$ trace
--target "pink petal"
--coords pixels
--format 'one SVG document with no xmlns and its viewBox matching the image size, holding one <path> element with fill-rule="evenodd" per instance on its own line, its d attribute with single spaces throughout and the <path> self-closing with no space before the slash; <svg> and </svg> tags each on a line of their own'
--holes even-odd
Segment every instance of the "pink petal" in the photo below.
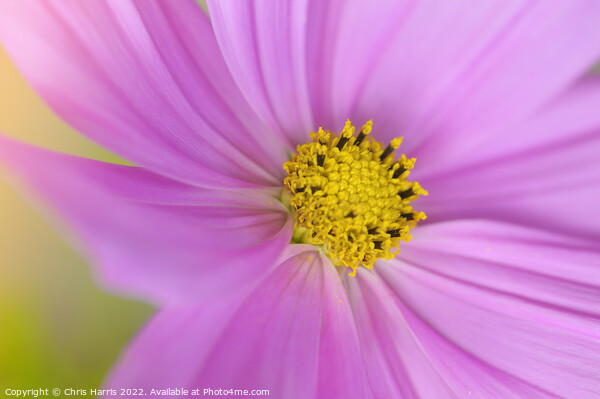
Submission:
<svg viewBox="0 0 600 399">
<path fill-rule="evenodd" d="M 374 118 L 377 136 L 384 141 L 399 135 L 406 135 L 404 150 L 419 156 L 421 168 L 439 168 L 442 159 L 458 159 L 476 145 L 483 145 L 492 137 L 501 137 L 507 128 L 531 115 L 563 91 L 595 62 L 600 52 L 600 28 L 595 17 L 600 11 L 600 4 L 593 1 L 559 2 L 551 6 L 513 1 L 481 2 L 467 7 L 449 2 L 441 5 L 436 1 L 386 1 L 374 3 L 333 1 L 327 2 L 313 1 L 257 2 L 232 5 L 226 2 L 215 1 L 208 4 L 219 44 L 229 67 L 244 95 L 273 131 L 278 129 L 295 144 L 305 141 L 307 131 L 319 125 L 336 130 L 349 117 L 358 123 Z"/>
<path fill-rule="evenodd" d="M 376 398 L 440 398 L 453 397 L 452 392 L 430 361 L 422 352 L 418 338 L 414 337 L 397 303 L 390 297 L 389 290 L 373 273 L 360 269 L 355 277 L 345 277 L 344 282 L 346 286 L 359 333 L 364 363 L 370 383 Z"/>
<path fill-rule="evenodd" d="M 419 228 L 410 246 L 405 246 L 398 260 L 378 265 L 377 271 L 396 298 L 381 299 L 382 307 L 394 301 L 423 352 L 432 365 L 453 390 L 463 396 L 470 390 L 474 397 L 563 397 L 594 398 L 600 390 L 600 348 L 597 344 L 600 339 L 600 280 L 597 270 L 600 254 L 595 243 L 499 223 L 479 221 L 465 221 L 431 225 Z"/>
<path fill-rule="evenodd" d="M 473 153 L 462 162 L 428 174 L 415 169 L 414 178 L 419 180 L 430 192 L 430 196 L 423 198 L 419 204 L 427 213 L 430 220 L 442 220 L 480 217 L 513 222 L 590 238 L 600 238 L 600 226 L 592 215 L 597 214 L 597 205 L 600 198 L 600 165 L 598 159 L 600 145 L 600 79 L 593 77 L 582 81 L 563 96 L 526 123 L 506 132 L 506 138 L 493 143 L 489 147 Z"/>
<path fill-rule="evenodd" d="M 357 321 L 362 344 L 368 351 L 363 350 L 372 386 L 377 388 L 377 397 L 428 398 L 436 399 L 445 398 L 559 398 L 523 380 L 494 368 L 455 345 L 421 319 L 396 297 L 383 280 L 375 274 L 361 270 L 358 274 L 358 278 L 346 280 Z"/>
<path fill-rule="evenodd" d="M 291 238 L 291 220 L 287 211 L 277 200 L 281 190 L 249 190 L 215 191 L 197 188 L 173 181 L 140 168 L 109 164 L 47 151 L 0 138 L 0 159 L 16 172 L 34 192 L 55 210 L 76 234 L 73 238 L 97 269 L 100 279 L 111 288 L 157 301 L 177 301 L 225 295 L 251 288 L 274 267 L 274 262 Z"/>
<path fill-rule="evenodd" d="M 460 160 L 470 149 L 494 136 L 499 138 L 507 128 L 530 115 L 559 94 L 593 65 L 600 55 L 600 26 L 596 16 L 600 14 L 600 3 L 593 0 L 586 1 L 542 3 L 503 0 L 469 3 L 430 1 L 397 3 L 382 8 L 379 4 L 353 4 L 330 16 L 338 20 L 336 34 L 339 40 L 331 58 L 322 68 L 335 68 L 329 74 L 335 98 L 333 108 L 338 119 L 347 117 L 359 121 L 373 118 L 375 128 L 384 140 L 401 135 L 405 136 L 404 151 L 418 155 L 421 169 L 446 167 L 444 160 Z M 364 44 L 358 38 L 370 41 Z M 377 19 L 376 10 L 381 11 Z"/>
<path fill-rule="evenodd" d="M 409 4 L 390 1 L 378 2 L 376 6 L 362 2 L 326 1 L 308 1 L 252 2 L 232 3 L 214 0 L 207 2 L 211 18 L 219 44 L 232 74 L 249 102 L 263 119 L 273 130 L 277 130 L 293 144 L 300 144 L 307 140 L 309 131 L 321 126 L 334 130 L 340 128 L 349 116 L 350 112 L 341 112 L 335 101 L 346 95 L 349 87 L 354 87 L 373 66 L 373 60 L 389 43 L 393 32 L 402 21 L 397 15 L 409 8 Z"/>
<path fill-rule="evenodd" d="M 303 1 L 255 2 L 237 2 L 207 1 L 211 19 L 219 45 L 229 68 L 245 97 L 255 110 L 272 129 L 278 132 L 292 144 L 300 144 L 307 141 L 309 132 L 314 128 L 312 120 L 307 87 L 306 62 L 307 7 L 309 3 Z"/>
<path fill-rule="evenodd" d="M 269 389 L 271 398 L 367 398 L 371 396 L 364 375 L 354 322 L 345 293 L 334 267 L 311 246 L 292 245 L 280 259 L 280 265 L 252 294 L 240 296 L 227 302 L 213 303 L 209 306 L 192 306 L 181 308 L 168 308 L 161 311 L 127 350 L 109 380 L 108 386 L 116 388 L 134 386 L 145 389 L 179 387 L 191 390 L 196 387 L 218 387 L 238 389 Z"/>
<path fill-rule="evenodd" d="M 30 83 L 58 114 L 82 133 L 133 162 L 159 173 L 192 184 L 213 187 L 229 187 L 278 184 L 283 176 L 281 165 L 286 157 L 285 148 L 255 115 L 236 87 L 219 52 L 210 24 L 203 12 L 193 0 L 184 0 L 176 2 L 144 1 L 137 2 L 92 0 L 83 2 L 18 1 L 0 1 L 0 40 Z"/>
</svg>

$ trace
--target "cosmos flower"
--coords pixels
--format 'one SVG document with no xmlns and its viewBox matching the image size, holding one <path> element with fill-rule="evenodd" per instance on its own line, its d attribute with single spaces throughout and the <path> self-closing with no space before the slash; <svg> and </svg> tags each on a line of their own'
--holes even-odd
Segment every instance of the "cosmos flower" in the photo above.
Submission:
<svg viewBox="0 0 600 399">
<path fill-rule="evenodd" d="M 1 2 L 0 35 L 4 46 L 33 87 L 62 118 L 88 137 L 139 166 L 114 165 L 46 151 L 6 139 L 0 140 L 0 158 L 47 204 L 62 216 L 105 287 L 155 302 L 161 309 L 121 356 L 106 384 L 106 388 L 157 388 L 268 389 L 274 398 L 588 398 L 600 396 L 600 273 L 598 203 L 600 176 L 600 79 L 585 74 L 600 55 L 600 1 L 543 2 L 507 1 L 306 1 L 208 2 L 210 21 L 193 1 L 5 1 Z"/>
</svg>

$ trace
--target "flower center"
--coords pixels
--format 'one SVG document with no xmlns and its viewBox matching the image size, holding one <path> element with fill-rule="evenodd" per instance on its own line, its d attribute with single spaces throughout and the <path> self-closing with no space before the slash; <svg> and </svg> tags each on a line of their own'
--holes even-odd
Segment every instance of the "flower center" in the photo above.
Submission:
<svg viewBox="0 0 600 399">
<path fill-rule="evenodd" d="M 291 206 L 296 222 L 292 241 L 320 245 L 336 266 L 344 265 L 353 269 L 351 276 L 355 275 L 357 267 L 371 268 L 377 259 L 389 260 L 398 254 L 400 241 L 408 242 L 412 237 L 409 232 L 419 221 L 426 218 L 424 212 L 415 212 L 409 203 L 427 192 L 416 182 L 408 182 L 406 178 L 415 164 L 415 158 L 408 159 L 403 154 L 397 161 L 393 152 L 400 146 L 402 139 L 397 137 L 385 148 L 369 136 L 372 128 L 372 121 L 367 122 L 356 136 L 354 128 L 349 120 L 339 135 L 320 128 L 317 133 L 309 133 L 312 141 L 297 147 L 297 154 L 293 154 L 292 160 L 282 165 L 288 174 L 284 181 L 283 201 Z"/>
</svg>

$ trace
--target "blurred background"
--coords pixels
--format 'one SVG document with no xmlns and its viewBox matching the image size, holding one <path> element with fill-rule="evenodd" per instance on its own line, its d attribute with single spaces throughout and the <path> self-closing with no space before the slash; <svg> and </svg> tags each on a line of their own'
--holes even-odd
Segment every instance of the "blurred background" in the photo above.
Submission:
<svg viewBox="0 0 600 399">
<path fill-rule="evenodd" d="M 122 349 L 154 311 L 149 306 L 102 292 L 94 283 L 93 277 L 85 263 L 29 204 L 29 199 L 23 197 L 7 182 L 6 175 L 0 172 L 0 386 L 3 397 L 5 388 L 54 387 L 97 388 Z M 4 52 L 0 48 L 0 133 L 59 151 L 111 162 L 121 162 L 118 158 L 87 140 L 63 123 L 35 94 L 19 74 Z"/>
<path fill-rule="evenodd" d="M 120 351 L 154 312 L 148 305 L 114 296 L 99 290 L 86 264 L 8 182 L 4 175 L 0 174 L 0 388 L 56 387 L 91 388 L 98 387 Z M 79 135 L 54 115 L 26 84 L 4 52 L 0 49 L 0 132 L 25 141 L 63 152 L 111 162 L 123 161 Z M 594 70 L 600 73 L 600 63 Z"/>
<path fill-rule="evenodd" d="M 99 387 L 121 351 L 155 311 L 149 305 L 115 296 L 100 290 L 85 262 L 35 209 L 31 200 L 16 190 L 9 177 L 0 170 L 0 387 L 3 396 L 6 388 L 16 389 L 66 387 L 91 389 Z M 109 162 L 126 163 L 121 159 L 81 136 L 58 118 L 28 86 L 0 46 L 0 133 L 34 144 L 58 151 Z M 206 11 L 205 0 L 197 0 L 201 7 Z"/>
</svg>

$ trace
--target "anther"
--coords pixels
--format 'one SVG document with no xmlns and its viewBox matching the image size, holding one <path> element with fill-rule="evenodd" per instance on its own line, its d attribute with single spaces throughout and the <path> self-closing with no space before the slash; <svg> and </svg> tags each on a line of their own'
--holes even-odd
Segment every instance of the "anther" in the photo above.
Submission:
<svg viewBox="0 0 600 399">
<path fill-rule="evenodd" d="M 389 230 L 385 232 L 390 235 L 392 237 L 399 237 L 400 235 L 400 230 L 398 229 L 392 229 L 394 230 Z"/>
<path fill-rule="evenodd" d="M 362 142 L 366 136 L 363 132 L 362 130 L 357 137 L 354 143 L 355 146 L 359 146 Z"/>
<path fill-rule="evenodd" d="M 410 221 L 414 220 L 414 213 L 405 213 L 400 215 L 402 216 L 400 217 L 407 219 L 405 220 Z"/>
<path fill-rule="evenodd" d="M 368 229 L 368 234 L 371 234 L 372 235 L 377 233 L 377 227 L 372 228 Z"/>
<path fill-rule="evenodd" d="M 393 175 L 392 178 L 397 178 L 403 174 L 403 173 L 408 170 L 401 165 L 400 165 L 398 169 L 395 170 Z"/>
<path fill-rule="evenodd" d="M 381 250 L 382 246 L 382 241 L 373 241 L 374 245 L 374 248 L 380 250 Z"/>
<path fill-rule="evenodd" d="M 350 137 L 341 136 L 336 146 L 339 150 L 343 150 L 342 149 L 346 143 L 349 139 Z"/>
<path fill-rule="evenodd" d="M 412 187 L 408 189 L 403 191 L 399 191 L 398 194 L 402 199 L 406 199 L 414 195 L 416 195 L 415 194 Z"/>
<path fill-rule="evenodd" d="M 359 146 L 367 135 L 371 132 L 372 128 L 372 121 L 368 121 L 368 122 L 364 124 L 355 140 L 354 144 L 355 146 Z"/>
<path fill-rule="evenodd" d="M 393 139 L 380 156 L 380 161 L 384 161 L 392 152 L 400 146 L 402 142 L 402 138 L 396 138 L 394 139 Z"/>
<path fill-rule="evenodd" d="M 390 155 L 394 149 L 391 144 L 389 144 L 384 151 L 380 156 L 380 161 L 383 161 L 386 157 Z"/>
<path fill-rule="evenodd" d="M 322 155 L 318 154 L 317 157 L 317 162 L 318 166 L 323 166 L 325 158 L 325 155 Z"/>
</svg>

